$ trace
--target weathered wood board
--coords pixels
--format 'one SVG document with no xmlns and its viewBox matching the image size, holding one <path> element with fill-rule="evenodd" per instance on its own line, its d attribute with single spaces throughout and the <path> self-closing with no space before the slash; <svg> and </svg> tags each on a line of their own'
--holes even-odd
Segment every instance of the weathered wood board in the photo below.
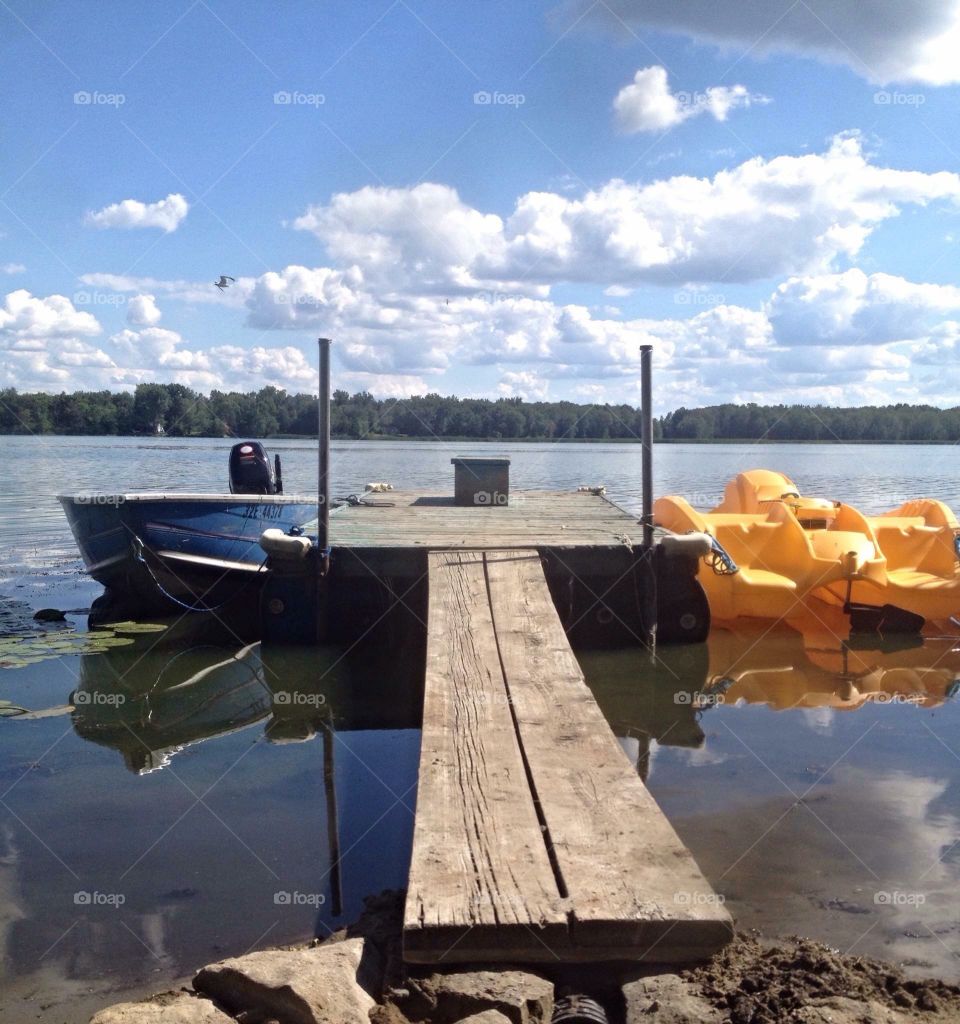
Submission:
<svg viewBox="0 0 960 1024">
<path fill-rule="evenodd" d="M 404 957 L 413 962 L 634 960 L 679 961 L 702 959 L 722 946 L 733 935 L 729 915 L 619 747 L 590 692 L 564 634 L 535 551 L 431 552 L 427 666 L 417 816 L 404 925 Z"/>
</svg>

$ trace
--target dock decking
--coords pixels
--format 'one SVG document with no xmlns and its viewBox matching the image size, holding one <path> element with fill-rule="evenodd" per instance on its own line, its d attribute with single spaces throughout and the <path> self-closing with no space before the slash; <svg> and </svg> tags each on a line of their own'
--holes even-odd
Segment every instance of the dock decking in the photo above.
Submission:
<svg viewBox="0 0 960 1024">
<path fill-rule="evenodd" d="M 518 548 L 565 551 L 573 555 L 579 550 L 595 552 L 623 550 L 626 546 L 642 544 L 642 529 L 636 517 L 604 497 L 584 492 L 532 491 L 511 493 L 509 505 L 492 508 L 483 504 L 475 507 L 456 506 L 452 496 L 435 496 L 410 490 L 363 495 L 372 505 L 344 505 L 331 511 L 329 543 L 336 553 L 340 572 L 359 574 L 369 570 L 364 566 L 389 564 L 398 568 L 420 565 L 425 551 L 452 549 L 472 550 Z"/>
<path fill-rule="evenodd" d="M 567 546 L 615 545 L 620 531 L 639 544 L 633 518 L 595 495 L 550 496 L 537 508 L 530 496 L 513 523 L 508 510 L 443 508 L 442 521 L 416 528 L 417 543 L 442 549 L 429 552 L 427 659 L 417 816 L 404 925 L 404 957 L 415 962 L 609 960 L 690 961 L 707 957 L 732 937 L 731 919 L 627 759 L 587 687 L 553 603 L 536 547 L 544 535 Z M 334 545 L 371 527 L 349 515 L 337 524 Z M 467 537 L 486 537 L 486 550 L 471 550 Z M 367 544 L 386 537 L 377 526 L 363 537 Z"/>
</svg>

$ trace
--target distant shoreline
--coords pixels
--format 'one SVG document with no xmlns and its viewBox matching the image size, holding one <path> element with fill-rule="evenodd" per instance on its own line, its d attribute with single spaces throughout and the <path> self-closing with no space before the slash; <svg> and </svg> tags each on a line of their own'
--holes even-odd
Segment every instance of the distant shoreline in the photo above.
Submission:
<svg viewBox="0 0 960 1024">
<path fill-rule="evenodd" d="M 358 437 L 347 435 L 331 435 L 331 441 L 403 443 L 407 442 L 481 444 L 582 444 L 641 445 L 640 438 L 530 437 L 479 437 L 451 435 L 401 435 L 393 434 Z M 960 445 L 960 439 L 922 439 L 900 440 L 868 439 L 775 439 L 769 438 L 731 437 L 698 439 L 680 438 L 654 438 L 654 445 L 682 445 L 711 446 L 735 444 L 758 446 L 798 445 L 817 446 L 934 446 L 946 447 Z M 182 435 L 126 434 L 36 433 L 0 431 L 0 437 L 73 438 L 128 438 L 166 442 L 185 440 L 225 440 L 236 441 L 252 437 L 263 441 L 282 440 L 317 441 L 317 435 L 285 433 L 258 435 L 216 435 L 210 434 Z"/>
</svg>

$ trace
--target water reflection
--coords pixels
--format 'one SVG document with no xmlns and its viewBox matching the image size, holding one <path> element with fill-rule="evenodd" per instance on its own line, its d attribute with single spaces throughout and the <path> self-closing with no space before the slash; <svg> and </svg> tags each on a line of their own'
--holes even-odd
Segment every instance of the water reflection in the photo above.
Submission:
<svg viewBox="0 0 960 1024">
<path fill-rule="evenodd" d="M 638 652 L 593 653 L 581 657 L 588 679 L 615 732 L 638 762 L 638 769 L 716 889 L 725 896 L 738 925 L 771 935 L 806 934 L 846 950 L 898 961 L 918 973 L 960 977 L 960 749 L 957 745 L 960 649 L 955 638 L 929 638 L 915 644 L 872 642 L 858 647 L 812 627 L 806 632 L 782 627 L 772 631 L 715 631 L 700 649 L 662 649 L 655 663 Z"/>
<path fill-rule="evenodd" d="M 163 988 L 211 959 L 328 931 L 357 916 L 367 895 L 404 885 L 412 836 L 424 656 L 413 633 L 399 651 L 395 631 L 374 632 L 353 649 L 270 649 L 179 625 L 162 634 L 139 635 L 133 645 L 22 669 L 3 676 L 5 692 L 34 713 L 1 722 L 0 767 L 0 949 L 5 977 L 0 1006 L 7 1020 L 18 993 L 40 991 L 67 1004 L 82 990 L 103 991 L 102 1004 L 144 987 Z M 960 862 L 960 764 L 954 743 L 960 652 L 952 639 L 928 639 L 918 646 L 858 649 L 829 635 L 782 629 L 768 633 L 715 631 L 706 645 L 661 650 L 655 662 L 638 650 L 583 653 L 584 671 L 613 730 L 741 926 L 779 934 L 801 931 L 844 948 L 906 961 L 921 970 L 957 977 Z"/>
<path fill-rule="evenodd" d="M 41 990 L 48 1001 L 69 1003 L 90 989 L 121 994 L 172 983 L 205 962 L 253 947 L 322 935 L 359 915 L 364 896 L 404 885 L 412 832 L 421 707 L 422 650 L 389 648 L 375 632 L 350 652 L 332 648 L 265 651 L 257 643 L 223 646 L 206 623 L 195 636 L 179 625 L 166 634 L 138 636 L 134 645 L 31 667 L 3 676 L 29 714 L 5 721 L 0 756 L 0 967 L 3 1019 L 31 1016 L 16 1000 Z M 59 694 L 50 674 L 59 670 Z"/>
</svg>

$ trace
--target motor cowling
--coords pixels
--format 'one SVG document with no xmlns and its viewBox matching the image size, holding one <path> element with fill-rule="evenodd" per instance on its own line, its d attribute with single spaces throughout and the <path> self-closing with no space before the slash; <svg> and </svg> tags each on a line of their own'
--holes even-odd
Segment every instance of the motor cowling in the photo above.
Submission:
<svg viewBox="0 0 960 1024">
<path fill-rule="evenodd" d="M 255 441 L 246 441 L 234 445 L 230 452 L 229 463 L 229 476 L 230 492 L 241 494 L 274 495 L 282 493 L 279 455 L 272 464 L 263 445 Z"/>
</svg>

